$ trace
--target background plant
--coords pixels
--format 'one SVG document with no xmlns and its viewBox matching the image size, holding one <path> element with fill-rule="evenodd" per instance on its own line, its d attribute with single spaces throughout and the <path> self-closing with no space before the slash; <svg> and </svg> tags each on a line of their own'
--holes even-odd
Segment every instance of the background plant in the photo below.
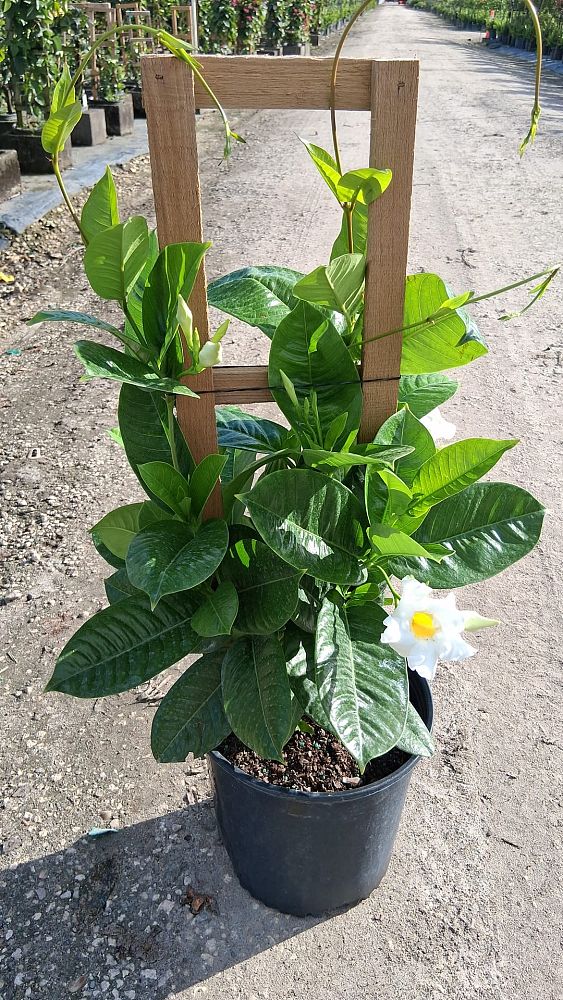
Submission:
<svg viewBox="0 0 563 1000">
<path fill-rule="evenodd" d="M 281 47 L 285 42 L 289 19 L 289 0 L 268 0 L 264 30 L 264 36 L 266 40 L 266 44 L 275 48 Z"/>
<path fill-rule="evenodd" d="M 237 22 L 237 50 L 242 53 L 251 53 L 256 52 L 263 34 L 266 18 L 267 9 L 265 0 L 237 0 L 236 8 L 238 17 Z"/>
</svg>

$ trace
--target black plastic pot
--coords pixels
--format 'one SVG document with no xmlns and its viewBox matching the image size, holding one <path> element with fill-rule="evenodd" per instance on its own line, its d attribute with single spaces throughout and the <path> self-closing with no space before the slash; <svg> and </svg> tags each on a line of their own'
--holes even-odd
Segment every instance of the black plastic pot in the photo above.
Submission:
<svg viewBox="0 0 563 1000">
<path fill-rule="evenodd" d="M 208 757 L 215 793 L 215 807 L 221 836 L 240 882 L 252 895 L 270 907 L 299 916 L 319 915 L 363 900 L 379 885 L 388 867 L 411 775 L 419 757 L 411 757 L 393 774 L 369 785 L 344 792 L 316 793 L 285 789 L 254 779 L 235 767 L 218 752 L 214 750 Z M 429 685 L 415 673 L 410 676 L 412 701 L 429 728 L 432 723 L 432 700 Z"/>
<path fill-rule="evenodd" d="M 92 101 L 91 106 L 95 108 L 103 108 L 106 120 L 106 130 L 108 136 L 119 136 L 131 134 L 134 129 L 134 113 L 132 95 L 128 93 L 118 100 L 113 102 L 100 100 Z"/>
</svg>

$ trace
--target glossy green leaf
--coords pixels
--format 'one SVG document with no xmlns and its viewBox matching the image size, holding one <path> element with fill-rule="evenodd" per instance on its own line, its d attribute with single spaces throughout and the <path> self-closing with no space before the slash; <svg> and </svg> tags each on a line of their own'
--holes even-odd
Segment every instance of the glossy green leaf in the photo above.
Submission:
<svg viewBox="0 0 563 1000">
<path fill-rule="evenodd" d="M 365 272 L 365 258 L 362 254 L 354 253 L 335 258 L 327 265 L 319 267 L 298 281 L 294 286 L 293 293 L 298 298 L 314 305 L 337 311 L 346 316 L 351 312 L 358 299 L 359 293 L 363 285 Z"/>
<path fill-rule="evenodd" d="M 144 596 L 129 581 L 125 567 L 118 569 L 104 581 L 104 586 L 109 604 L 114 604 L 133 596 Z"/>
<path fill-rule="evenodd" d="M 155 496 L 164 503 L 167 507 L 184 520 L 189 514 L 191 505 L 190 496 L 190 487 L 188 481 L 171 464 L 164 462 L 150 462 L 139 465 L 138 470 L 141 479 L 147 488 L 149 496 Z"/>
<path fill-rule="evenodd" d="M 62 107 L 50 114 L 41 131 L 41 138 L 43 149 L 49 154 L 54 155 L 62 151 L 67 140 L 70 136 L 74 128 L 82 116 L 82 106 L 80 101 L 75 101 Z"/>
<path fill-rule="evenodd" d="M 397 461 L 394 472 L 408 485 L 411 483 L 419 468 L 434 455 L 436 450 L 434 441 L 431 434 L 406 407 L 394 414 L 382 425 L 375 438 L 375 443 L 380 444 L 412 447 L 414 451 Z"/>
<path fill-rule="evenodd" d="M 222 494 L 224 514 L 229 523 L 236 523 L 244 517 L 244 504 L 235 498 L 236 494 L 251 487 L 254 476 L 254 464 L 257 456 L 253 453 L 237 449 L 228 449 L 227 454 L 227 460 L 221 476 Z"/>
<path fill-rule="evenodd" d="M 282 628 L 295 612 L 298 600 L 298 584 L 302 572 L 282 560 L 265 544 L 252 538 L 243 538 L 231 547 L 221 567 L 221 579 L 231 582 L 236 588 L 239 606 L 235 624 L 236 631 L 252 634 L 271 634 Z"/>
<path fill-rule="evenodd" d="M 83 207 L 80 221 L 82 231 L 87 241 L 90 241 L 101 232 L 119 224 L 119 217 L 117 193 L 110 168 L 107 166 L 105 172 L 92 189 Z"/>
<path fill-rule="evenodd" d="M 399 404 L 406 404 L 415 417 L 419 419 L 441 405 L 453 396 L 457 390 L 459 383 L 445 375 L 437 373 L 409 376 L 404 374 L 399 381 Z"/>
<path fill-rule="evenodd" d="M 368 466 L 372 465 L 381 468 L 396 461 L 409 453 L 412 449 L 408 447 L 382 446 L 365 446 L 359 454 L 356 450 L 345 452 L 332 452 L 321 449 L 314 449 L 304 448 L 301 453 L 305 464 L 313 468 L 350 468 L 354 466 Z"/>
<path fill-rule="evenodd" d="M 545 510 L 535 498 L 517 486 L 501 483 L 475 483 L 461 493 L 449 498 L 430 510 L 414 537 L 423 545 L 439 542 L 452 553 L 438 565 L 422 560 L 397 560 L 392 563 L 393 573 L 399 577 L 411 574 L 436 589 L 453 589 L 492 577 L 517 561 L 529 552 L 539 540 Z"/>
<path fill-rule="evenodd" d="M 141 331 L 143 323 L 142 305 L 146 284 L 150 273 L 158 257 L 160 250 L 156 230 L 149 230 L 148 237 L 148 251 L 145 263 L 136 280 L 127 295 L 127 308 L 128 314 L 138 330 Z"/>
<path fill-rule="evenodd" d="M 154 608 L 164 595 L 192 589 L 211 577 L 223 559 L 228 545 L 228 529 L 226 523 L 220 520 L 211 520 L 202 525 L 194 535 L 186 525 L 175 521 L 163 521 L 145 528 L 136 535 L 128 549 L 126 561 L 128 575 L 133 585 L 149 595 Z"/>
<path fill-rule="evenodd" d="M 290 685 L 295 696 L 306 714 L 326 730 L 330 732 L 335 732 L 320 700 L 316 682 L 315 667 L 315 639 L 314 635 L 303 633 L 300 629 L 288 627 L 285 632 L 284 639 L 284 645 Z"/>
<path fill-rule="evenodd" d="M 377 557 L 385 560 L 395 557 L 420 557 L 435 561 L 440 561 L 442 557 L 446 555 L 448 550 L 437 545 L 434 550 L 428 550 L 413 538 L 401 531 L 382 523 L 374 523 L 368 531 L 368 538 Z"/>
<path fill-rule="evenodd" d="M 288 435 L 288 429 L 273 421 L 246 413 L 235 406 L 216 407 L 217 430 L 219 447 L 246 450 L 258 453 L 265 454 L 283 449 Z"/>
<path fill-rule="evenodd" d="M 94 525 L 92 530 L 109 550 L 120 559 L 125 559 L 130 543 L 139 530 L 139 515 L 144 503 L 140 502 L 123 506 L 110 512 Z"/>
<path fill-rule="evenodd" d="M 125 382 L 120 389 L 118 413 L 119 426 L 127 458 L 134 472 L 145 487 L 138 470 L 140 465 L 155 462 L 171 463 L 171 454 L 168 433 L 168 418 L 166 402 L 161 393 L 149 393 Z M 180 472 L 188 479 L 194 464 L 188 448 L 175 417 L 173 423 Z M 151 498 L 160 502 L 154 493 Z"/>
<path fill-rule="evenodd" d="M 258 482 L 244 498 L 259 534 L 275 553 L 291 565 L 327 582 L 343 584 L 356 584 L 362 581 L 361 557 L 363 549 L 362 510 L 356 497 L 342 484 L 320 473 L 309 470 L 293 469 L 275 472 Z"/>
<path fill-rule="evenodd" d="M 209 454 L 203 458 L 193 471 L 190 481 L 190 492 L 192 503 L 192 513 L 194 517 L 199 517 L 218 480 L 227 461 L 227 455 Z"/>
<path fill-rule="evenodd" d="M 50 111 L 52 113 L 57 111 L 66 106 L 74 103 L 76 98 L 75 95 L 75 89 L 72 85 L 72 80 L 68 66 L 65 62 L 61 75 L 53 89 Z"/>
<path fill-rule="evenodd" d="M 224 651 L 218 650 L 201 657 L 192 664 L 172 686 L 160 704 L 153 719 L 151 734 L 151 747 L 155 759 L 161 763 L 182 762 L 190 752 L 199 758 L 218 746 L 229 735 L 231 728 L 224 713 L 221 686 L 221 670 Z"/>
<path fill-rule="evenodd" d="M 419 469 L 411 484 L 414 499 L 409 512 L 414 516 L 421 514 L 433 506 L 464 489 L 481 478 L 494 466 L 505 452 L 517 444 L 517 440 L 502 440 L 498 441 L 479 438 L 473 438 L 454 443 L 439 450 Z"/>
<path fill-rule="evenodd" d="M 262 266 L 242 269 L 215 280 L 208 285 L 208 300 L 209 304 L 264 332 L 267 336 L 272 337 L 279 323 L 297 303 L 292 291 L 295 284 L 302 276 L 300 272 L 275 266 Z"/>
<path fill-rule="evenodd" d="M 165 347 L 176 332 L 178 324 L 176 315 L 179 295 L 187 302 L 192 292 L 195 280 L 205 254 L 211 243 L 178 243 L 168 245 L 161 250 L 148 276 L 142 300 L 142 325 L 144 338 L 154 355 L 162 357 Z"/>
<path fill-rule="evenodd" d="M 396 745 L 404 729 L 408 703 L 408 680 L 405 660 L 388 647 L 379 644 L 370 606 L 351 608 L 348 612 L 340 605 L 337 597 L 332 591 L 324 600 L 319 613 L 315 645 L 316 679 L 321 702 L 336 733 L 357 762 L 362 772 L 372 758 L 380 756 Z"/>
<path fill-rule="evenodd" d="M 99 536 L 95 528 L 91 528 L 90 532 L 93 544 L 98 554 L 103 559 L 111 566 L 116 569 L 120 569 L 125 567 L 124 559 L 122 559 L 110 551 Z"/>
<path fill-rule="evenodd" d="M 357 366 L 353 361 L 340 335 L 326 318 L 313 306 L 302 301 L 280 324 L 272 340 L 269 361 L 269 382 L 275 401 L 293 426 L 300 424 L 295 408 L 283 386 L 281 371 L 293 382 L 299 403 L 311 395 L 312 390 L 316 391 L 321 428 L 326 433 L 336 417 L 345 411 L 348 415 L 342 438 L 358 429 L 361 417 L 362 395 Z M 314 352 L 310 352 L 309 348 L 312 340 L 325 323 L 326 328 Z"/>
<path fill-rule="evenodd" d="M 199 635 L 210 637 L 230 634 L 238 611 L 239 604 L 237 592 L 235 587 L 230 581 L 224 581 L 219 584 L 217 588 L 207 595 L 203 603 L 192 619 L 192 626 Z"/>
<path fill-rule="evenodd" d="M 301 140 L 319 173 L 333 194 L 338 198 L 337 188 L 341 175 L 335 160 L 332 155 L 322 148 L 314 144 L 301 139 Z"/>
<path fill-rule="evenodd" d="M 364 205 L 369 205 L 380 197 L 385 191 L 391 182 L 392 178 L 392 171 L 388 169 L 366 168 L 361 168 L 344 173 L 337 185 L 337 196 L 341 202 L 351 202 L 356 199 Z"/>
<path fill-rule="evenodd" d="M 179 597 L 167 597 L 152 612 L 146 596 L 128 598 L 100 611 L 82 625 L 69 641 L 58 658 L 55 669 L 46 689 L 59 691 L 79 697 L 92 698 L 115 694 L 138 686 L 189 654 L 198 650 L 201 639 L 191 628 L 191 618 L 198 605 L 198 597 L 184 594 Z"/>
<path fill-rule="evenodd" d="M 487 347 L 475 325 L 464 309 L 458 309 L 454 314 L 437 320 L 428 328 L 417 328 L 404 331 L 401 361 L 401 375 L 412 375 L 437 372 L 464 365 L 487 353 Z M 425 320 L 439 310 L 449 295 L 446 285 L 436 274 L 421 273 L 407 276 L 405 292 L 404 325 L 408 326 Z"/>
<path fill-rule="evenodd" d="M 84 268 L 92 289 L 102 298 L 124 303 L 145 265 L 149 251 L 149 234 L 146 219 L 140 216 L 135 216 L 124 222 L 101 231 L 90 241 L 84 256 Z"/>
<path fill-rule="evenodd" d="M 410 489 L 396 474 L 389 470 L 379 470 L 375 468 L 370 468 L 366 471 L 365 484 L 365 500 L 368 517 L 370 524 L 381 523 L 391 525 L 395 524 L 397 520 L 405 511 L 412 501 L 412 494 Z"/>
<path fill-rule="evenodd" d="M 283 761 L 282 750 L 290 731 L 292 723 L 292 699 L 283 648 L 275 636 L 256 636 L 237 640 L 227 651 L 223 660 L 222 673 L 222 688 L 225 713 L 233 730 L 242 742 L 264 758 Z"/>
<path fill-rule="evenodd" d="M 406 720 L 405 727 L 396 746 L 409 754 L 419 756 L 428 757 L 432 756 L 435 751 L 435 746 L 433 738 L 423 721 L 411 702 L 409 702 Z"/>
<path fill-rule="evenodd" d="M 37 313 L 28 321 L 28 325 L 33 325 L 45 322 L 69 322 L 87 326 L 111 333 L 120 339 L 124 336 L 121 331 L 113 325 L 88 314 L 73 311 L 52 309 L 54 310 L 44 310 Z"/>
<path fill-rule="evenodd" d="M 77 341 L 74 346 L 75 353 L 84 366 L 88 377 L 92 378 L 99 377 L 130 384 L 149 392 L 157 391 L 169 394 L 185 395 L 197 398 L 197 394 L 172 378 L 162 378 L 158 374 L 136 358 L 99 343 L 87 341 Z"/>
</svg>

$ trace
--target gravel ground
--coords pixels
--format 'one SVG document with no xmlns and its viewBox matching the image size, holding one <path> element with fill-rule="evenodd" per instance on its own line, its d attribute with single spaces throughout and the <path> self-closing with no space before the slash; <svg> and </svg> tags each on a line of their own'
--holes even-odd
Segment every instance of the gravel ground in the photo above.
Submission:
<svg viewBox="0 0 563 1000">
<path fill-rule="evenodd" d="M 107 431 L 114 425 L 117 391 L 110 383 L 79 384 L 69 327 L 27 328 L 23 321 L 42 306 L 98 310 L 82 274 L 78 242 L 59 209 L 15 241 L 0 259 L 0 269 L 15 274 L 14 285 L 0 285 L 0 405 L 4 428 L 0 483 L 4 644 L 0 659 L 2 725 L 0 995 L 8 1000 L 108 996 L 116 1000 L 178 997 L 356 1000 L 361 997 L 434 1000 L 560 999 L 563 994 L 561 952 L 563 723 L 561 709 L 561 534 L 559 509 L 561 456 L 562 282 L 529 315 L 506 326 L 495 321 L 507 303 L 485 304 L 478 316 L 492 353 L 462 374 L 462 393 L 446 407 L 462 435 L 519 436 L 522 446 L 504 457 L 501 477 L 528 486 L 551 509 L 542 543 L 533 555 L 492 582 L 472 587 L 464 602 L 506 623 L 478 640 L 482 653 L 468 665 L 441 668 L 435 688 L 438 754 L 416 770 L 392 866 L 382 887 L 356 909 L 321 920 L 286 917 L 257 904 L 239 887 L 217 836 L 204 764 L 158 766 L 150 756 L 148 736 L 158 685 L 91 703 L 41 693 L 57 652 L 83 619 L 103 604 L 103 567 L 89 544 L 87 529 L 108 509 L 137 498 L 139 489 Z M 491 288 L 535 271 L 561 255 L 563 91 L 554 77 L 544 87 L 544 115 L 538 144 L 520 163 L 516 143 L 528 126 L 532 68 L 480 49 L 475 39 L 428 14 L 393 6 L 367 14 L 351 37 L 348 55 L 421 58 L 421 84 L 410 267 L 438 270 L 458 290 Z M 206 230 L 214 242 L 209 268 L 212 276 L 245 264 L 275 262 L 309 270 L 324 259 L 337 223 L 324 192 L 306 163 L 296 133 L 328 145 L 328 121 L 317 114 L 255 112 L 237 121 L 249 144 L 237 148 L 230 167 L 218 166 L 220 141 L 211 112 L 201 123 Z M 124 211 L 152 213 L 148 160 L 141 158 L 116 173 Z M 366 163 L 367 117 L 350 113 L 341 117 L 345 162 L 352 167 Z M 263 361 L 266 348 L 260 335 L 235 328 L 226 348 L 228 362 Z M 116 833 L 87 838 L 90 828 L 111 826 Z"/>
</svg>

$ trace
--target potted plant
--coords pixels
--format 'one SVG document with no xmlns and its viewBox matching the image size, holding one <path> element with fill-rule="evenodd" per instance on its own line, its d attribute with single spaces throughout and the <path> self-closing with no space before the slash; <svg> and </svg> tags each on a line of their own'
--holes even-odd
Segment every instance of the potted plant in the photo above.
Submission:
<svg viewBox="0 0 563 1000">
<path fill-rule="evenodd" d="M 0 129 L 0 149 L 16 149 L 22 173 L 51 173 L 50 162 L 42 146 L 41 130 L 53 96 L 53 86 L 58 74 L 58 61 L 62 54 L 60 45 L 61 39 L 56 30 L 61 9 L 47 0 L 38 0 L 33 4 L 20 0 L 4 4 L 2 29 L 4 36 L 2 44 L 5 70 L 4 84 L 9 95 L 9 117 Z M 63 169 L 71 165 L 72 160 L 69 141 L 60 155 L 59 168 Z M 16 120 L 11 115 L 12 110 Z"/>
<path fill-rule="evenodd" d="M 525 489 L 502 482 L 479 482 L 517 441 L 477 438 L 436 446 L 453 431 L 437 410 L 458 388 L 446 371 L 482 358 L 488 350 L 465 306 L 498 293 L 452 295 L 438 275 L 421 272 L 407 277 L 401 376 L 397 409 L 368 443 L 357 442 L 363 399 L 358 366 L 361 351 L 367 208 L 394 182 L 389 169 L 342 170 L 336 130 L 335 155 L 307 142 L 305 148 L 344 216 L 329 261 L 306 275 L 281 267 L 247 268 L 214 281 L 208 288 L 209 303 L 270 336 L 269 383 L 286 425 L 227 406 L 217 409 L 218 450 L 195 465 L 175 415 L 175 396 L 195 394 L 182 380 L 218 363 L 228 318 L 202 346 L 187 303 L 208 244 L 182 243 L 160 250 L 143 217 L 121 220 L 110 170 L 94 187 L 78 221 L 85 245 L 84 270 L 94 292 L 122 308 L 123 324 L 57 310 L 40 313 L 30 322 L 70 320 L 113 334 L 122 350 L 83 340 L 75 346 L 87 380 L 98 376 L 121 382 L 118 413 L 120 439 L 140 487 L 131 503 L 108 513 L 92 529 L 92 542 L 109 567 L 106 583 L 108 606 L 81 626 L 62 651 L 46 689 L 85 698 L 108 696 L 138 686 L 190 654 L 197 657 L 168 691 L 153 718 L 151 746 L 161 763 L 207 755 L 215 788 L 217 816 L 225 845 L 242 884 L 265 903 L 294 914 L 319 913 L 363 899 L 379 882 L 387 867 L 410 776 L 419 758 L 433 752 L 431 687 L 438 660 L 464 660 L 475 653 L 465 634 L 497 623 L 460 608 L 452 591 L 500 572 L 528 553 L 539 539 L 544 509 Z M 205 508 L 220 483 L 223 516 L 208 518 Z M 544 293 L 557 267 L 535 278 L 534 300 Z M 62 98 L 73 97 L 68 80 Z"/>
</svg>

